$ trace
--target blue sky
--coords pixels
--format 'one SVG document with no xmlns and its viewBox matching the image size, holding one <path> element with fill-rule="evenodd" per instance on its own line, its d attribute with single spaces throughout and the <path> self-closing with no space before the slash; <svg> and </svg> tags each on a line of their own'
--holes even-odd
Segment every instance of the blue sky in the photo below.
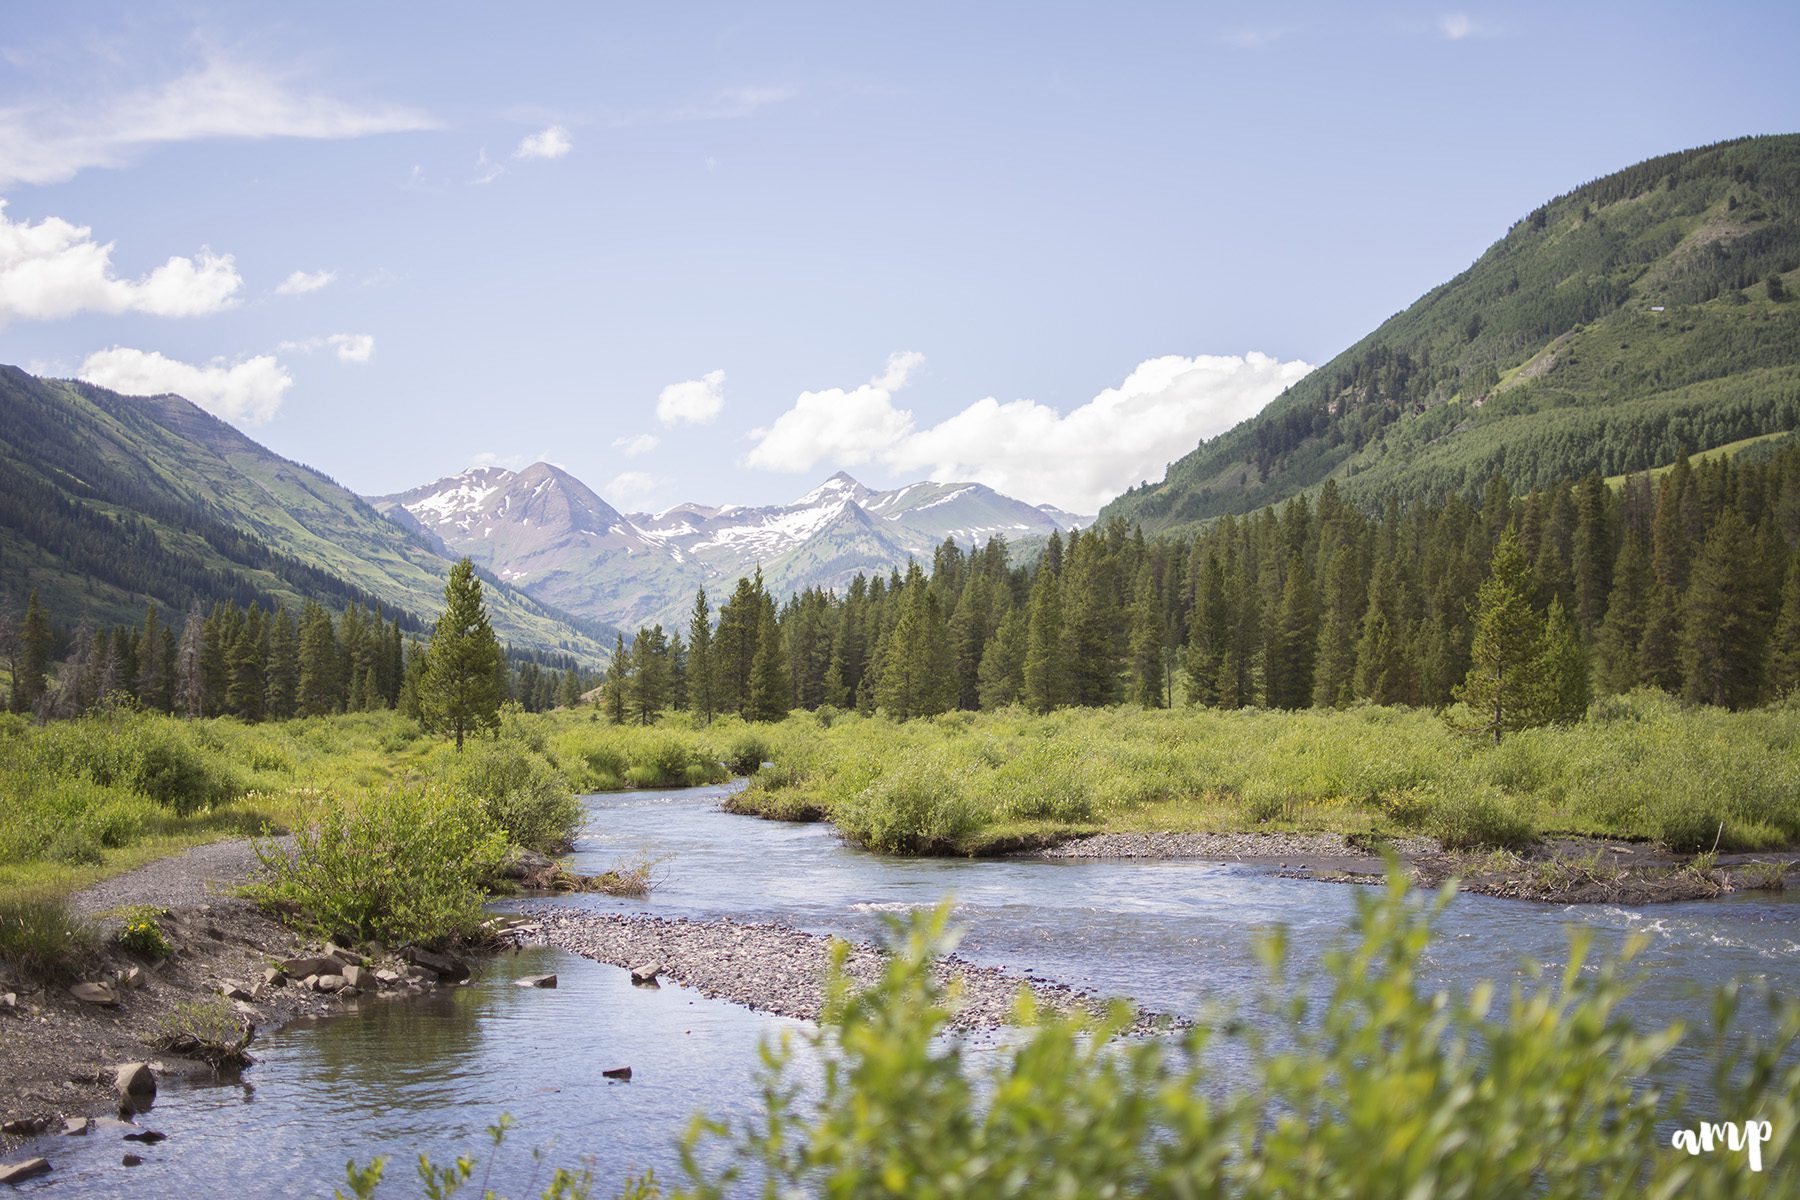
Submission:
<svg viewBox="0 0 1800 1200">
<path fill-rule="evenodd" d="M 398 490 L 480 462 L 564 464 L 623 508 L 788 499 L 839 467 L 878 487 L 926 477 L 978 477 L 1028 500 L 1087 510 L 1243 416 L 1477 256 L 1510 222 L 1555 193 L 1653 154 L 1743 134 L 1800 130 L 1800 92 L 1785 78 L 1800 47 L 1800 7 L 1789 4 L 1277 5 L 1080 4 L 715 7 L 496 4 L 268 6 L 146 3 L 114 5 L 8 4 L 0 66 L 0 360 L 134 390 L 181 390 L 276 449 L 369 494 Z"/>
</svg>

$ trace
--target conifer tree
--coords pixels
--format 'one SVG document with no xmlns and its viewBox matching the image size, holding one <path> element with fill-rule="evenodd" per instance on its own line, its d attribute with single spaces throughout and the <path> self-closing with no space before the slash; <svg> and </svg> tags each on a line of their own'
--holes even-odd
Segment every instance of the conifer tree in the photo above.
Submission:
<svg viewBox="0 0 1800 1200">
<path fill-rule="evenodd" d="M 1573 723 L 1585 716 L 1591 700 L 1590 665 L 1575 625 L 1559 599 L 1553 599 L 1546 617 L 1543 645 L 1538 670 L 1543 690 L 1539 719 L 1547 723 Z"/>
<path fill-rule="evenodd" d="M 266 714 L 273 719 L 285 719 L 295 714 L 299 685 L 299 641 L 292 615 L 286 606 L 277 608 L 270 627 L 265 699 Z"/>
<path fill-rule="evenodd" d="M 1470 671 L 1455 696 L 1475 711 L 1478 728 L 1499 744 L 1504 733 L 1541 724 L 1545 690 L 1542 675 L 1544 624 L 1529 600 L 1533 583 L 1518 535 L 1508 530 L 1495 547 L 1489 576 L 1479 589 Z"/>
<path fill-rule="evenodd" d="M 206 654 L 206 622 L 199 603 L 195 601 L 190 607 L 177 650 L 174 710 L 188 718 L 199 718 L 205 714 L 205 685 L 202 665 Z"/>
<path fill-rule="evenodd" d="M 470 560 L 465 557 L 452 568 L 445 589 L 445 610 L 439 619 L 431 639 L 421 690 L 422 707 L 430 727 L 452 733 L 459 753 L 468 733 L 498 727 L 501 696 L 497 673 L 504 659 L 483 604 L 481 586 Z"/>
<path fill-rule="evenodd" d="M 1640 649 L 1647 621 L 1653 579 L 1650 560 L 1643 543 L 1637 536 L 1626 535 L 1612 573 L 1612 587 L 1607 603 L 1606 615 L 1596 636 L 1598 671 L 1603 687 L 1611 692 L 1626 692 L 1637 686 L 1641 680 Z"/>
<path fill-rule="evenodd" d="M 1155 575 L 1147 560 L 1139 569 L 1130 616 L 1129 663 L 1131 684 L 1130 701 L 1147 708 L 1164 708 L 1166 699 L 1163 645 L 1164 625 L 1162 609 L 1157 593 Z"/>
<path fill-rule="evenodd" d="M 673 688 L 673 675 L 667 636 L 659 623 L 648 629 L 640 628 L 632 646 L 631 663 L 630 709 L 640 725 L 653 723 L 669 702 Z"/>
<path fill-rule="evenodd" d="M 630 689 L 630 658 L 621 633 L 616 634 L 615 646 L 609 660 L 603 681 L 602 702 L 610 721 L 615 725 L 623 725 L 626 719 Z"/>
<path fill-rule="evenodd" d="M 1768 686 L 1770 695 L 1778 699 L 1800 690 L 1800 551 L 1796 551 L 1791 560 L 1784 580 L 1778 613 L 1770 645 Z"/>
<path fill-rule="evenodd" d="M 1314 687 L 1315 654 L 1319 639 L 1310 571 L 1297 551 L 1289 556 L 1279 611 L 1269 651 L 1268 682 L 1268 701 L 1273 708 L 1298 709 L 1311 704 Z"/>
<path fill-rule="evenodd" d="M 139 652 L 134 690 L 144 707 L 166 712 L 169 707 L 169 681 L 166 677 L 161 652 L 162 630 L 155 601 L 147 603 L 144 623 L 139 639 Z"/>
<path fill-rule="evenodd" d="M 52 640 L 52 633 L 48 615 L 40 600 L 38 590 L 34 587 L 29 593 L 25 612 L 18 634 L 20 646 L 19 667 L 13 682 L 12 698 L 14 711 L 28 713 L 36 711 L 47 690 Z"/>
<path fill-rule="evenodd" d="M 697 591 L 689 626 L 687 703 L 689 709 L 705 724 L 710 724 L 717 712 L 717 692 L 712 650 L 713 644 L 710 609 L 704 587 Z"/>
<path fill-rule="evenodd" d="M 1359 584 L 1353 550 L 1348 546 L 1340 546 L 1332 554 L 1326 573 L 1315 665 L 1312 704 L 1322 707 L 1340 707 L 1349 703 L 1355 695 L 1356 644 L 1361 625 L 1364 594 Z"/>
<path fill-rule="evenodd" d="M 787 716 L 792 706 L 792 681 L 788 674 L 781 636 L 772 605 L 764 601 L 748 687 L 747 717 L 756 721 L 779 721 Z"/>
<path fill-rule="evenodd" d="M 1378 704 L 1403 704 L 1413 702 L 1416 685 L 1416 674 L 1411 660 L 1409 645 L 1411 632 L 1405 617 L 1403 566 L 1397 557 L 1389 556 L 1377 566 L 1371 582 L 1368 602 L 1356 651 L 1355 687 L 1357 695 Z"/>
<path fill-rule="evenodd" d="M 1027 615 L 1024 607 L 1008 602 L 1001 615 L 993 636 L 989 639 L 979 668 L 980 684 L 979 698 L 982 709 L 995 709 L 1018 702 L 1023 692 L 1027 636 Z"/>
<path fill-rule="evenodd" d="M 239 626 L 229 654 L 231 681 L 228 688 L 228 701 L 231 711 L 246 721 L 255 722 L 262 719 L 266 687 L 265 668 L 267 653 L 264 644 L 261 609 L 253 605 Z"/>
<path fill-rule="evenodd" d="M 1690 701 L 1743 709 L 1757 702 L 1762 689 L 1762 654 L 1769 621 L 1762 590 L 1752 571 L 1754 542 L 1749 527 L 1734 509 L 1726 509 L 1714 522 L 1697 557 L 1693 560 L 1683 616 L 1682 660 L 1685 694 Z"/>
<path fill-rule="evenodd" d="M 338 710 L 341 704 L 340 657 L 331 616 L 320 604 L 309 601 L 303 609 L 300 625 L 299 640 L 298 707 L 302 716 L 326 715 Z"/>
<path fill-rule="evenodd" d="M 1049 559 L 1042 561 L 1032 587 L 1027 622 L 1027 641 L 1023 672 L 1023 702 L 1034 712 L 1045 713 L 1068 702 L 1071 686 L 1064 642 L 1060 580 L 1048 569 Z"/>
</svg>

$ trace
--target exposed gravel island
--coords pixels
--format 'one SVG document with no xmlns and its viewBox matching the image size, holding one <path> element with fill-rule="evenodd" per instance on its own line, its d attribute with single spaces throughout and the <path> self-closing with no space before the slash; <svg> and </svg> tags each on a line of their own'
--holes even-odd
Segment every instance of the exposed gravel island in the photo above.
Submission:
<svg viewBox="0 0 1800 1200">
<path fill-rule="evenodd" d="M 663 978 L 692 988 L 709 998 L 722 999 L 757 1011 L 815 1021 L 822 1012 L 832 938 L 773 923 L 742 922 L 727 918 L 701 921 L 636 914 L 601 913 L 566 907 L 532 907 L 524 910 L 537 929 L 520 934 L 526 940 L 543 942 L 593 960 L 630 969 L 657 963 Z M 951 954 L 937 965 L 938 979 L 958 981 L 961 991 L 950 1025 L 962 1031 L 993 1030 L 1007 1024 L 1018 989 L 1029 985 L 1041 1005 L 1062 1011 L 1105 1012 L 1108 1002 L 1095 994 L 1028 974 L 1018 974 L 969 962 Z M 846 964 L 851 977 L 860 983 L 874 982 L 882 969 L 882 957 L 875 947 L 854 942 Z M 1169 1019 L 1158 1014 L 1140 1013 L 1133 1032 L 1148 1032 Z"/>
</svg>

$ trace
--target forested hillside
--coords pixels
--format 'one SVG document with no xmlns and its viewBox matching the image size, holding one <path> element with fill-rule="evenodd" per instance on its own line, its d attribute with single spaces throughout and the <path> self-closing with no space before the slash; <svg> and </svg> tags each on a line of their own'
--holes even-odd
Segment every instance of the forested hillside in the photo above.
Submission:
<svg viewBox="0 0 1800 1200">
<path fill-rule="evenodd" d="M 842 597 L 814 589 L 779 603 L 758 577 L 741 581 L 716 615 L 704 594 L 683 637 L 641 630 L 632 654 L 615 656 L 604 700 L 618 719 L 650 721 L 667 705 L 774 720 L 792 708 L 853 707 L 902 719 L 1020 703 L 1035 711 L 1123 702 L 1293 709 L 1354 704 L 1451 705 L 1470 672 L 1484 585 L 1507 533 L 1526 616 L 1557 655 L 1558 710 L 1578 715 L 1592 696 L 1654 686 L 1700 703 L 1743 709 L 1800 688 L 1800 443 L 1791 438 L 1692 465 L 1684 456 L 1656 478 L 1637 473 L 1615 488 L 1595 474 L 1516 494 L 1496 476 L 1477 498 L 1387 505 L 1378 516 L 1359 511 L 1330 481 L 1318 494 L 1213 523 L 1197 535 L 1147 538 L 1116 520 L 1099 530 L 1054 536 L 1033 567 L 1013 567 L 999 538 L 970 554 L 946 542 L 931 567 L 855 581 Z"/>
<path fill-rule="evenodd" d="M 314 601 L 332 610 L 379 605 L 406 630 L 434 618 L 450 563 L 418 537 L 397 527 L 325 476 L 278 456 L 179 397 L 127 397 L 86 384 L 37 379 L 16 368 L 0 367 L 0 600 L 15 614 L 34 588 L 59 627 L 141 622 L 147 601 L 157 603 L 165 613 L 185 614 L 194 603 L 300 607 Z M 502 586 L 489 585 L 495 624 L 502 636 L 520 648 L 595 662 L 604 660 L 604 643 L 561 615 Z"/>
<path fill-rule="evenodd" d="M 1524 217 L 1472 265 L 1294 386 L 1258 415 L 1172 463 L 1164 480 L 1127 491 L 1101 514 L 1161 532 L 1229 513 L 1246 513 L 1336 479 L 1344 498 L 1362 507 L 1458 492 L 1471 498 L 1497 473 L 1523 490 L 1586 474 L 1616 475 L 1669 463 L 1677 455 L 1800 426 L 1800 210 L 1800 134 L 1742 139 L 1652 159 L 1559 196 Z"/>
</svg>

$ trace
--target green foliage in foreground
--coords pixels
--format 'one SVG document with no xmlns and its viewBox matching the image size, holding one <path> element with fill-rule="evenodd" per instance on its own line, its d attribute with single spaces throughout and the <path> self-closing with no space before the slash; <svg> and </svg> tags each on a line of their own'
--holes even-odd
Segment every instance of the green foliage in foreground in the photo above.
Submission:
<svg viewBox="0 0 1800 1200">
<path fill-rule="evenodd" d="M 48 898 L 0 898 L 0 964 L 25 981 L 58 982 L 74 978 L 97 944 L 92 927 L 74 915 L 64 901 Z"/>
<path fill-rule="evenodd" d="M 1341 711 L 1065 710 L 1038 717 L 1016 709 L 903 723 L 839 713 L 828 722 L 800 715 L 769 729 L 775 768 L 758 774 L 734 805 L 771 816 L 827 815 L 853 842 L 896 853 L 978 850 L 1016 836 L 1109 829 L 1226 831 L 1263 828 L 1434 835 L 1453 846 L 1518 845 L 1550 832 L 1645 838 L 1679 851 L 1765 848 L 1800 843 L 1800 704 L 1737 713 L 1683 706 L 1661 694 L 1639 693 L 1598 702 L 1580 724 L 1521 730 L 1497 747 L 1457 732 L 1434 713 L 1401 708 L 1359 707 Z"/>
<path fill-rule="evenodd" d="M 1240 1034 L 1239 1023 L 1215 1014 L 1175 1038 L 1125 1039 L 1131 1014 L 1121 1005 L 1106 1020 L 1045 1015 L 1020 996 L 1020 1034 L 998 1049 L 973 1053 L 946 1030 L 953 997 L 933 980 L 931 962 L 952 947 L 946 908 L 899 926 L 884 976 L 862 992 L 852 991 L 840 945 L 822 1028 L 806 1036 L 824 1067 L 822 1087 L 807 1090 L 792 1073 L 791 1033 L 765 1051 L 762 1112 L 738 1125 L 697 1117 L 683 1146 L 687 1183 L 668 1194 L 698 1200 L 742 1194 L 878 1197 L 1283 1197 L 1411 1196 L 1589 1198 L 1789 1196 L 1800 1183 L 1800 1164 L 1788 1155 L 1800 1113 L 1800 1003 L 1772 999 L 1774 1033 L 1759 1039 L 1734 1030 L 1740 994 L 1725 989 L 1715 1003 L 1713 1099 L 1703 1112 L 1651 1081 L 1687 1033 L 1680 1025 L 1640 1033 L 1620 1012 L 1636 942 L 1616 961 L 1591 962 L 1586 936 L 1572 933 L 1569 961 L 1558 977 L 1497 999 L 1491 982 L 1457 993 L 1428 991 L 1419 978 L 1438 902 L 1423 903 L 1396 877 L 1384 896 L 1362 896 L 1349 941 L 1324 959 L 1328 988 L 1317 1012 L 1287 977 L 1286 943 L 1276 934 L 1262 943 L 1272 994 L 1265 1023 L 1247 1035 L 1248 1077 L 1229 1085 L 1212 1070 L 1213 1047 Z M 1758 1172 L 1741 1152 L 1691 1156 L 1672 1149 L 1666 1127 L 1703 1121 L 1768 1122 Z M 353 1195 L 373 1196 L 381 1169 L 349 1167 Z M 591 1195 L 585 1178 L 561 1173 L 548 1196 Z M 721 1145 L 730 1152 L 722 1170 L 704 1166 L 702 1150 Z M 661 1195 L 653 1181 L 634 1180 L 624 1195 Z"/>
</svg>

